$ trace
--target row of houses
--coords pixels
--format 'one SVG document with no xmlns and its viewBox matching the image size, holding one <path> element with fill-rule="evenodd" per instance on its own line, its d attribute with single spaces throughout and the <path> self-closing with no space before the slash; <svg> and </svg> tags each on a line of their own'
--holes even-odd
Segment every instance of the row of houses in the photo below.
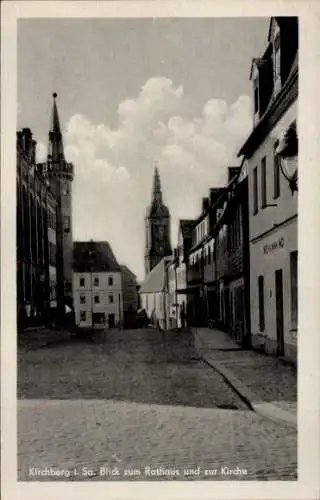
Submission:
<svg viewBox="0 0 320 500">
<path fill-rule="evenodd" d="M 178 244 L 172 256 L 164 258 L 151 272 L 141 287 L 141 300 L 148 313 L 156 314 L 160 326 L 167 328 L 183 326 L 186 320 L 190 326 L 217 326 L 227 331 L 238 344 L 259 349 L 295 360 L 297 351 L 298 300 L 297 197 L 297 160 L 298 156 L 297 113 L 298 85 L 298 18 L 272 17 L 270 23 L 266 49 L 262 56 L 253 59 L 250 74 L 253 88 L 254 110 L 252 131 L 238 152 L 239 166 L 228 166 L 228 181 L 226 186 L 211 188 L 202 201 L 202 211 L 195 220 L 181 220 L 179 224 Z"/>
</svg>

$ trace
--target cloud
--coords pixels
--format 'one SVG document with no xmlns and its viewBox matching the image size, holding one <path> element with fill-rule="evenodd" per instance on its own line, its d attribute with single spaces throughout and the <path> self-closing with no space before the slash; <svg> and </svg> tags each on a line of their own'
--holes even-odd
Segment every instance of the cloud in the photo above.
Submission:
<svg viewBox="0 0 320 500">
<path fill-rule="evenodd" d="M 186 118 L 188 110 L 182 86 L 176 86 L 169 78 L 150 78 L 142 87 L 139 94 L 122 101 L 118 107 L 118 120 L 115 127 L 111 128 L 108 123 L 94 124 L 85 116 L 78 114 L 73 116 L 67 124 L 64 136 L 66 155 L 75 165 L 75 177 L 73 189 L 74 237 L 78 239 L 105 239 L 110 242 L 119 261 L 128 264 L 139 277 L 143 278 L 144 228 L 144 219 L 146 208 L 150 201 L 154 162 L 158 161 L 165 203 L 170 209 L 172 220 L 172 239 L 175 244 L 178 219 L 184 217 L 194 217 L 199 213 L 201 197 L 207 195 L 209 187 L 223 185 L 226 180 L 226 166 L 234 161 L 234 155 L 251 128 L 252 119 L 250 97 L 242 96 L 230 106 L 224 100 L 212 99 L 205 103 L 198 116 Z"/>
</svg>

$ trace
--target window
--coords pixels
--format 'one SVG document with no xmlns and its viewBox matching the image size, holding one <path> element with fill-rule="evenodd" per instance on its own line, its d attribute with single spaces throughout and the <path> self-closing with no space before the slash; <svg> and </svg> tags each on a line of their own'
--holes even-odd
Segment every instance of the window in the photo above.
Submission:
<svg viewBox="0 0 320 500">
<path fill-rule="evenodd" d="M 95 277 L 94 280 L 94 286 L 97 287 L 99 286 L 99 277 Z"/>
<path fill-rule="evenodd" d="M 114 303 L 114 297 L 111 293 L 109 296 L 109 303 Z"/>
<path fill-rule="evenodd" d="M 280 168 L 279 159 L 275 152 L 278 145 L 277 141 L 274 146 L 274 154 L 273 158 L 274 170 L 274 199 L 278 198 L 280 195 Z"/>
<path fill-rule="evenodd" d="M 111 275 L 108 279 L 108 284 L 109 286 L 113 286 L 113 278 Z"/>
<path fill-rule="evenodd" d="M 80 283 L 80 287 L 84 287 L 85 285 L 85 278 L 84 277 L 80 277 L 80 281 L 79 279 Z"/>
<path fill-rule="evenodd" d="M 254 112 L 255 114 L 259 112 L 259 89 L 258 80 L 257 78 L 254 82 Z"/>
<path fill-rule="evenodd" d="M 264 297 L 264 278 L 261 274 L 258 278 L 258 283 L 259 303 L 259 325 L 260 331 L 264 331 L 265 329 L 265 318 Z"/>
<path fill-rule="evenodd" d="M 298 318 L 298 271 L 297 264 L 298 252 L 296 251 L 290 253 L 290 270 L 291 292 L 291 326 L 294 330 L 297 328 Z"/>
<path fill-rule="evenodd" d="M 85 304 L 86 303 L 86 299 L 85 295 L 80 295 L 80 304 Z"/>
<path fill-rule="evenodd" d="M 94 297 L 94 301 L 96 304 L 100 303 L 100 296 L 99 295 L 95 295 Z"/>
<path fill-rule="evenodd" d="M 267 188 L 266 169 L 266 157 L 263 157 L 261 163 L 261 199 L 262 197 L 261 204 L 262 208 L 265 208 L 267 205 Z"/>
<path fill-rule="evenodd" d="M 257 167 L 255 167 L 253 171 L 253 215 L 257 214 L 258 210 L 258 178 Z"/>
<path fill-rule="evenodd" d="M 274 76 L 275 82 L 281 82 L 281 74 L 280 55 L 280 34 L 278 34 L 275 39 L 274 42 Z"/>
<path fill-rule="evenodd" d="M 70 217 L 68 216 L 64 216 L 63 224 L 64 230 L 65 233 L 69 233 L 70 231 Z"/>
<path fill-rule="evenodd" d="M 80 311 L 80 320 L 81 322 L 85 322 L 86 320 L 86 311 Z"/>
</svg>

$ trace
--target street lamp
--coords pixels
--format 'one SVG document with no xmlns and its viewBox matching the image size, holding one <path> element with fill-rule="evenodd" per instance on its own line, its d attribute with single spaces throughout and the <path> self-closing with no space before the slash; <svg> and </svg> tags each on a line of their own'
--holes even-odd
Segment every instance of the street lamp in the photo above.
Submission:
<svg viewBox="0 0 320 500">
<path fill-rule="evenodd" d="M 295 191 L 298 191 L 298 167 L 297 163 L 298 151 L 298 138 L 297 133 L 296 122 L 294 121 L 285 132 L 278 145 L 275 152 L 279 160 L 279 164 L 282 174 L 288 182 L 292 193 L 292 196 Z"/>
</svg>

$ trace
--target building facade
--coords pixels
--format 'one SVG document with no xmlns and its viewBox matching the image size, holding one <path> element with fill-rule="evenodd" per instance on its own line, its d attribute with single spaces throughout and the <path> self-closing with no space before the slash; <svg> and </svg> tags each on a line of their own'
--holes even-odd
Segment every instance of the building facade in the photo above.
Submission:
<svg viewBox="0 0 320 500">
<path fill-rule="evenodd" d="M 16 228 L 17 232 L 17 302 L 18 326 L 48 319 L 51 310 L 57 307 L 57 283 L 59 279 L 57 265 L 57 220 L 58 202 L 55 187 L 36 165 L 36 143 L 33 139 L 30 129 L 26 128 L 17 133 L 17 143 L 16 188 L 17 208 L 16 212 L 17 222 Z"/>
<path fill-rule="evenodd" d="M 81 328 L 114 328 L 123 325 L 123 309 L 122 286 L 121 269 L 114 255 L 108 242 L 98 242 L 90 241 L 88 242 L 74 242 L 74 251 L 73 260 L 74 264 L 73 281 L 73 298 L 75 313 L 75 321 L 77 326 Z"/>
<path fill-rule="evenodd" d="M 249 260 L 249 236 L 248 213 L 248 185 L 246 165 L 244 161 L 241 167 L 228 167 L 229 182 L 212 208 L 215 213 L 215 223 L 212 230 L 212 235 L 215 241 L 215 263 L 216 291 L 215 298 L 217 306 L 214 311 L 216 323 L 230 334 L 235 342 L 247 348 L 250 344 L 250 283 Z"/>
<path fill-rule="evenodd" d="M 145 219 L 145 232 L 146 236 L 145 245 L 145 276 L 166 256 L 171 255 L 170 220 L 170 214 L 168 209 L 163 203 L 160 179 L 158 168 L 156 166 L 154 174 L 153 189 L 151 205 L 148 207 Z"/>
<path fill-rule="evenodd" d="M 123 326 L 126 328 L 133 326 L 138 308 L 138 291 L 137 278 L 130 270 L 127 266 L 121 264 L 121 276 L 122 290 L 123 312 Z"/>
<path fill-rule="evenodd" d="M 141 284 L 139 292 L 140 296 L 141 306 L 146 312 L 148 317 L 153 325 L 162 329 L 166 329 L 170 327 L 168 315 L 168 265 L 171 261 L 172 257 L 164 257 L 150 272 L 143 283 Z"/>
<path fill-rule="evenodd" d="M 246 157 L 248 165 L 250 242 L 250 288 L 252 345 L 271 353 L 287 356 L 295 360 L 297 348 L 298 297 L 297 267 L 298 256 L 297 239 L 297 192 L 290 190 L 291 185 L 283 174 L 283 169 L 277 149 L 284 133 L 297 124 L 298 74 L 298 19 L 294 17 L 286 18 L 271 17 L 266 50 L 261 58 L 253 59 L 251 71 L 254 95 L 254 105 L 253 130 L 238 154 Z M 297 167 L 298 150 L 296 146 L 296 151 L 289 155 Z"/>
</svg>

